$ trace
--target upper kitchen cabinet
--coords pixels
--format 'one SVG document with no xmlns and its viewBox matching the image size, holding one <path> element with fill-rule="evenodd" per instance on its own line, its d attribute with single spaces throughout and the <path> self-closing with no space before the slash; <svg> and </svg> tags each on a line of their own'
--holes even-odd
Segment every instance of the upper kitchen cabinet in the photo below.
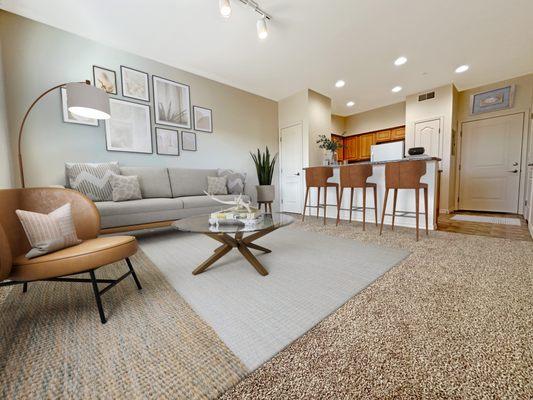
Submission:
<svg viewBox="0 0 533 400">
<path fill-rule="evenodd" d="M 358 155 L 358 159 L 363 160 L 370 159 L 371 155 L 371 146 L 376 144 L 376 133 L 368 133 L 366 134 L 358 135 L 358 146 L 359 150 Z"/>
<path fill-rule="evenodd" d="M 404 140 L 405 138 L 405 126 L 403 126 L 401 127 L 395 128 L 391 130 L 390 140 L 392 141 L 399 140 Z"/>
</svg>

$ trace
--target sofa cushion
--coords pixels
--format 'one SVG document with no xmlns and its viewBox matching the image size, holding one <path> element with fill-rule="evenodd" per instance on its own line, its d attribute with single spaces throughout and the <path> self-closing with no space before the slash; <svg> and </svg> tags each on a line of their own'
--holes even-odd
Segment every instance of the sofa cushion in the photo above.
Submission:
<svg viewBox="0 0 533 400">
<path fill-rule="evenodd" d="M 111 176 L 110 181 L 113 190 L 112 194 L 113 198 L 112 197 L 113 202 L 136 200 L 142 199 L 139 181 L 137 176 L 133 175 L 132 176 L 118 175 L 115 174 Z"/>
<path fill-rule="evenodd" d="M 129 176 L 134 175 L 138 177 L 141 190 L 142 198 L 171 198 L 172 194 L 170 184 L 167 168 L 153 167 L 121 167 L 120 170 L 121 174 Z"/>
<path fill-rule="evenodd" d="M 151 198 L 149 199 L 133 200 L 125 202 L 112 202 L 114 201 L 99 202 L 95 203 L 99 211 L 101 216 L 117 215 L 141 213 L 156 211 L 183 209 L 183 202 L 179 199 L 169 198 L 171 199 L 163 198 Z"/>
<path fill-rule="evenodd" d="M 183 202 L 184 209 L 198 208 L 205 207 L 215 207 L 220 206 L 220 208 L 228 208 L 232 206 L 230 205 L 222 204 L 214 200 L 209 197 L 204 195 L 205 196 L 187 196 L 178 198 Z M 222 200 L 227 201 L 231 201 L 238 196 L 232 195 L 217 195 L 216 198 Z M 244 201 L 249 201 L 249 197 L 245 195 L 243 197 Z"/>
<path fill-rule="evenodd" d="M 96 163 L 72 163 L 66 162 L 65 167 L 69 187 L 78 191 L 84 194 L 94 201 L 107 201 L 112 200 L 112 189 L 109 180 L 111 175 L 120 173 L 118 162 Z"/>
<path fill-rule="evenodd" d="M 168 168 L 168 170 L 173 197 L 203 195 L 205 190 L 207 192 L 207 176 L 217 177 L 217 169 L 196 169 L 174 168 Z"/>
</svg>

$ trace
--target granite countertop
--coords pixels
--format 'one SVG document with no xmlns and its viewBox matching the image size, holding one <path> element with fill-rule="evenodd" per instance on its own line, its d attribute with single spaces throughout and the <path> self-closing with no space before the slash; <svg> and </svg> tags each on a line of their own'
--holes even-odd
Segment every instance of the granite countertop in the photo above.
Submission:
<svg viewBox="0 0 533 400">
<path fill-rule="evenodd" d="M 332 165 L 331 167 L 336 168 L 353 165 L 363 165 L 367 164 L 374 165 L 380 165 L 389 163 L 394 162 L 404 162 L 420 160 L 425 161 L 441 161 L 441 159 L 437 157 L 431 157 L 427 156 L 429 157 L 417 158 L 405 158 L 396 160 L 378 161 L 366 161 L 358 162 L 351 164 L 336 165 Z M 310 168 L 314 168 L 312 167 L 303 168 L 304 170 Z"/>
</svg>

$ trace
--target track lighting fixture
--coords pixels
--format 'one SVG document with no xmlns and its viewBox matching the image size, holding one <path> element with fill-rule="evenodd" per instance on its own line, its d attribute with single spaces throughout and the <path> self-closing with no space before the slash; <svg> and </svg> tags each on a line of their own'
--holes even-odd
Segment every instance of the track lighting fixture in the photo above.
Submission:
<svg viewBox="0 0 533 400">
<path fill-rule="evenodd" d="M 263 40 L 267 38 L 268 37 L 268 33 L 266 19 L 264 16 L 257 21 L 257 32 L 259 39 Z"/>
<path fill-rule="evenodd" d="M 225 18 L 229 18 L 231 14 L 231 7 L 230 0 L 219 0 L 219 6 L 220 14 Z"/>
<path fill-rule="evenodd" d="M 256 12 L 261 15 L 260 19 L 256 23 L 258 37 L 262 40 L 266 39 L 268 36 L 267 20 L 273 19 L 272 17 L 260 8 L 258 4 L 255 0 L 234 0 L 239 1 L 245 5 L 251 8 Z M 229 18 L 232 10 L 230 0 L 219 0 L 219 7 L 220 13 L 224 18 Z"/>
</svg>

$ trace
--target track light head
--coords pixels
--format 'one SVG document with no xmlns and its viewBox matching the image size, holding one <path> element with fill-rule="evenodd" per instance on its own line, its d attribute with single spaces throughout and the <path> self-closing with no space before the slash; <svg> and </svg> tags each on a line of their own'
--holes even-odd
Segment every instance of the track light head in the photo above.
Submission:
<svg viewBox="0 0 533 400">
<path fill-rule="evenodd" d="M 267 28 L 266 17 L 263 16 L 263 17 L 258 20 L 257 23 L 257 32 L 259 39 L 263 40 L 267 38 L 268 36 L 268 32 Z"/>
<path fill-rule="evenodd" d="M 231 7 L 230 0 L 219 0 L 219 6 L 220 14 L 225 18 L 229 18 L 231 14 Z"/>
</svg>

